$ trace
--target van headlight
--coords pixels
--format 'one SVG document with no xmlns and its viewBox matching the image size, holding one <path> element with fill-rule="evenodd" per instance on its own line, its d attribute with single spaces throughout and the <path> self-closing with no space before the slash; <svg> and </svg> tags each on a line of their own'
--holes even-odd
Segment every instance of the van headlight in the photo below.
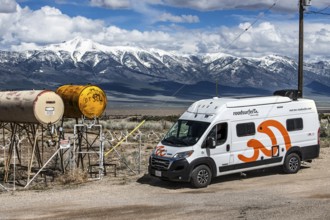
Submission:
<svg viewBox="0 0 330 220">
<path fill-rule="evenodd" d="M 194 150 L 189 150 L 191 151 L 188 151 L 177 153 L 173 156 L 173 158 L 180 159 L 182 159 L 187 158 L 193 154 Z"/>
</svg>

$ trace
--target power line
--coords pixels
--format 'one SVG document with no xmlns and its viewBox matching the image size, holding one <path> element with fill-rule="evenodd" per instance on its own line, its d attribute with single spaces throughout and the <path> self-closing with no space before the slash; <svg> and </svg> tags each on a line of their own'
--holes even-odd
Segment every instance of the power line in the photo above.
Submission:
<svg viewBox="0 0 330 220">
<path fill-rule="evenodd" d="M 306 12 L 306 14 L 315 14 L 326 15 L 330 15 L 330 13 L 326 13 L 314 11 L 308 11 L 310 12 Z"/>
<path fill-rule="evenodd" d="M 317 14 L 326 15 L 330 15 L 330 13 L 326 13 L 322 12 L 328 9 L 329 7 L 330 9 L 330 5 L 329 5 L 324 8 L 320 10 L 316 11 L 309 11 L 305 13 L 308 14 Z"/>
<path fill-rule="evenodd" d="M 275 0 L 273 4 L 267 8 L 264 12 L 260 13 L 254 21 L 246 28 L 232 41 L 227 45 L 228 46 L 223 49 L 225 50 L 231 47 L 232 44 L 237 40 L 246 32 L 255 24 L 263 17 L 264 17 L 266 13 L 267 13 L 276 6 L 278 0 Z M 173 96 L 179 93 L 186 85 L 187 84 L 183 84 L 179 89 L 175 91 L 172 95 Z M 161 106 L 165 105 L 168 101 L 164 101 L 159 105 Z"/>
<path fill-rule="evenodd" d="M 227 47 L 223 48 L 226 50 L 227 49 L 237 40 L 246 32 L 255 24 L 263 17 L 264 17 L 266 13 L 270 11 L 271 9 L 275 7 L 278 0 L 276 0 L 272 5 L 263 12 L 259 14 L 255 20 L 246 28 L 234 39 L 227 45 Z"/>
<path fill-rule="evenodd" d="M 328 5 L 328 6 L 316 12 L 320 12 L 324 11 L 330 7 L 330 5 Z"/>
</svg>

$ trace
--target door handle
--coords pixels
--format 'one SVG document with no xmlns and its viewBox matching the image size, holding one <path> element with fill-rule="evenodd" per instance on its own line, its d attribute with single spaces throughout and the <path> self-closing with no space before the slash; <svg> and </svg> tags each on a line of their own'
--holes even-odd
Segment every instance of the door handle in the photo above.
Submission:
<svg viewBox="0 0 330 220">
<path fill-rule="evenodd" d="M 230 151 L 230 145 L 228 144 L 227 143 L 226 148 L 227 152 Z"/>
</svg>

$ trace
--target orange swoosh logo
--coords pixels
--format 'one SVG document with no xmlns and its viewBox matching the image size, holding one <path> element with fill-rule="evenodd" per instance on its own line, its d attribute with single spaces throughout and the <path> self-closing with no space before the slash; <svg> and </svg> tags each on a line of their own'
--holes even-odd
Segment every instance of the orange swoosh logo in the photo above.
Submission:
<svg viewBox="0 0 330 220">
<path fill-rule="evenodd" d="M 283 138 L 285 143 L 286 149 L 287 151 L 291 146 L 291 140 L 289 135 L 285 127 L 279 122 L 275 120 L 268 120 L 263 122 L 258 126 L 257 130 L 258 132 L 266 134 L 271 140 L 272 146 L 276 146 L 277 144 L 277 140 L 275 135 L 271 129 L 269 127 L 273 127 L 277 129 L 281 134 Z M 246 162 L 253 162 L 257 160 L 261 151 L 265 156 L 270 157 L 273 155 L 277 154 L 277 148 L 275 148 L 275 152 L 272 152 L 272 150 L 267 149 L 261 142 L 255 139 L 251 139 L 247 142 L 247 146 L 252 148 L 254 149 L 254 153 L 251 157 L 247 157 L 241 154 L 238 155 L 238 157 L 241 161 Z"/>
</svg>

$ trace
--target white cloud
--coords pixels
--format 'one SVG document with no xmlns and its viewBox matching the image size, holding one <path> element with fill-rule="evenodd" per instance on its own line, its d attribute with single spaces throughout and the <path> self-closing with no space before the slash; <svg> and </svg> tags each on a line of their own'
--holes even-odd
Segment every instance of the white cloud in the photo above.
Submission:
<svg viewBox="0 0 330 220">
<path fill-rule="evenodd" d="M 35 48 L 38 48 L 38 45 L 34 43 L 27 43 L 23 42 L 19 45 L 14 45 L 10 48 L 15 51 L 20 51 L 35 50 Z"/>
<path fill-rule="evenodd" d="M 182 29 L 176 32 L 154 31 L 147 31 L 143 32 L 136 30 L 129 31 L 113 26 L 110 27 L 93 39 L 109 45 L 125 45 L 138 46 L 146 48 L 152 47 L 174 52 L 178 52 L 190 54 L 203 53 L 211 53 L 222 52 L 232 54 L 238 56 L 262 56 L 272 54 L 280 54 L 294 57 L 297 50 L 296 37 L 297 29 L 292 26 L 288 27 L 291 31 L 286 30 L 268 22 L 264 22 L 257 26 L 252 28 L 237 38 L 250 24 L 246 23 L 231 28 L 227 27 L 222 27 L 218 29 L 192 30 Z"/>
<path fill-rule="evenodd" d="M 102 7 L 113 9 L 132 9 L 134 10 L 140 7 L 141 6 L 148 6 L 149 8 L 149 5 L 161 5 L 163 4 L 162 0 L 118 0 L 90 0 L 90 4 L 93 6 Z"/>
<path fill-rule="evenodd" d="M 160 11 L 151 6 L 158 5 L 162 5 L 164 4 L 162 0 L 138 0 L 140 1 L 132 0 L 90 0 L 90 4 L 93 6 L 102 7 L 113 9 L 130 9 L 135 11 L 145 16 L 148 23 L 155 23 L 160 21 L 162 22 L 185 23 L 195 23 L 199 22 L 198 16 L 192 15 L 174 15 L 170 13 Z"/>
<path fill-rule="evenodd" d="M 10 43 L 20 42 L 42 44 L 60 42 L 72 38 L 75 36 L 80 35 L 88 37 L 100 31 L 104 26 L 102 21 L 89 19 L 79 16 L 73 18 L 61 13 L 61 11 L 53 7 L 45 6 L 39 10 L 33 11 L 27 8 L 18 8 L 17 13 L 7 14 L 0 14 L 0 33 L 2 36 L 2 43 L 4 44 L 8 42 Z"/>
<path fill-rule="evenodd" d="M 186 15 L 176 16 L 169 13 L 163 13 L 158 19 L 160 20 L 158 21 L 162 21 L 166 22 L 167 21 L 177 23 L 198 23 L 199 21 L 199 20 L 198 16 L 188 15 Z"/>
<path fill-rule="evenodd" d="M 293 57 L 297 57 L 298 51 L 298 26 L 297 22 L 278 21 L 265 21 L 255 24 L 251 27 L 251 23 L 245 22 L 232 27 L 225 26 L 214 28 L 193 29 L 191 30 L 176 26 L 167 26 L 166 29 L 156 31 L 127 30 L 113 25 L 107 26 L 104 22 L 79 16 L 75 17 L 69 17 L 56 8 L 46 6 L 38 10 L 33 11 L 28 8 L 18 8 L 16 13 L 4 14 L 0 14 L 0 49 L 30 49 L 37 45 L 41 45 L 51 43 L 58 43 L 72 39 L 77 36 L 87 38 L 106 45 L 126 46 L 126 45 L 143 47 L 144 48 L 157 48 L 172 52 L 189 53 L 187 54 L 222 52 L 244 57 L 247 56 L 258 57 L 273 54 L 278 54 Z M 326 59 L 330 59 L 328 50 L 330 42 L 330 24 L 326 23 L 316 22 L 312 23 L 307 21 L 305 24 L 305 55 L 307 59 L 321 58 Z M 175 19 L 177 23 L 182 19 L 186 19 L 185 22 L 192 21 L 198 18 L 187 18 L 168 14 L 166 20 Z M 244 31 L 249 27 L 248 31 Z"/>
<path fill-rule="evenodd" d="M 250 24 L 240 24 L 238 28 L 231 28 L 225 27 L 221 28 L 219 35 L 221 35 L 220 44 L 222 49 L 225 48 L 225 51 L 220 51 L 239 56 L 263 56 L 271 54 L 278 54 L 295 58 L 298 56 L 298 26 L 296 22 L 263 22 L 254 26 L 247 31 L 239 38 L 235 40 L 245 29 Z M 308 59 L 315 59 L 315 57 L 325 59 L 329 59 L 328 46 L 330 42 L 330 24 L 318 23 L 305 23 L 304 34 L 304 56 Z M 209 47 L 210 50 L 215 47 Z"/>
<path fill-rule="evenodd" d="M 133 7 L 130 0 L 92 0 L 90 1 L 92 6 L 103 7 L 114 9 L 125 9 Z"/>
<path fill-rule="evenodd" d="M 273 4 L 275 0 L 265 0 L 261 2 L 258 0 L 250 0 L 246 1 L 236 0 L 227 1 L 211 0 L 200 0 L 196 1 L 188 0 L 138 0 L 140 1 L 132 0 L 90 0 L 91 5 L 101 7 L 116 9 L 126 8 L 133 9 L 136 5 L 135 3 L 146 5 L 166 5 L 170 6 L 186 8 L 190 8 L 198 10 L 220 10 L 227 9 L 248 8 L 252 8 L 256 9 Z M 290 2 L 286 2 L 282 5 L 291 8 L 294 4 L 296 7 L 297 3 L 292 1 Z"/>
<path fill-rule="evenodd" d="M 240 9 L 245 9 L 258 10 L 266 9 L 275 3 L 276 7 L 272 10 L 293 11 L 297 11 L 298 5 L 298 0 L 291 0 L 287 1 L 281 0 L 262 0 L 264 1 L 256 0 L 244 0 L 246 1 L 238 0 L 223 1 L 215 0 L 201 0 L 197 1 L 185 0 L 163 0 L 164 4 L 171 6 L 186 8 L 190 8 L 192 9 L 204 11 L 215 10 Z M 329 5 L 329 0 L 319 0 L 317 1 L 312 1 L 312 6 L 320 8 L 325 7 Z"/>
<path fill-rule="evenodd" d="M 313 59 L 317 60 L 317 59 L 322 57 L 322 58 L 326 57 L 330 59 L 329 53 L 330 35 L 330 24 L 313 23 L 308 25 L 305 28 L 305 35 L 304 39 L 305 45 L 304 50 L 306 55 L 309 59 Z"/>
<path fill-rule="evenodd" d="M 92 36 L 92 39 L 101 43 L 109 45 L 122 46 L 137 46 L 146 48 L 150 47 L 157 48 L 162 47 L 162 44 L 168 45 L 175 39 L 169 34 L 164 32 L 158 31 L 144 31 L 144 32 L 137 30 L 130 30 L 130 31 L 116 27 L 117 26 L 109 26 L 111 27 L 104 28 L 103 32 L 101 32 Z"/>
<path fill-rule="evenodd" d="M 220 10 L 237 9 L 241 9 L 260 10 L 267 9 L 275 3 L 276 5 L 272 10 L 281 11 L 297 11 L 298 7 L 298 0 L 291 0 L 287 1 L 281 0 L 244 0 L 246 1 L 238 0 L 223 1 L 215 0 L 152 0 L 94 0 L 90 0 L 91 5 L 100 7 L 104 7 L 114 9 L 120 9 L 124 8 L 129 9 L 133 9 L 138 5 L 166 5 L 171 7 L 188 8 L 196 10 L 205 11 Z M 313 7 L 319 8 L 323 8 L 329 6 L 329 0 L 319 0 L 315 1 L 311 1 Z"/>
<path fill-rule="evenodd" d="M 0 13 L 12 13 L 16 12 L 16 10 L 17 4 L 15 0 L 0 0 Z"/>
<path fill-rule="evenodd" d="M 197 1 L 185 0 L 163 0 L 165 4 L 172 6 L 185 8 L 189 8 L 197 10 L 205 11 L 214 10 L 238 9 L 240 8 L 249 9 L 249 8 L 254 9 L 263 9 L 266 7 L 268 7 L 273 4 L 275 0 L 266 0 L 262 1 L 258 0 L 249 0 L 245 1 L 239 0 L 224 1 L 214 0 L 201 0 Z M 293 4 L 297 5 L 296 2 L 291 1 L 287 1 L 283 4 L 287 8 L 291 8 Z M 277 4 L 281 5 L 281 2 Z"/>
</svg>

